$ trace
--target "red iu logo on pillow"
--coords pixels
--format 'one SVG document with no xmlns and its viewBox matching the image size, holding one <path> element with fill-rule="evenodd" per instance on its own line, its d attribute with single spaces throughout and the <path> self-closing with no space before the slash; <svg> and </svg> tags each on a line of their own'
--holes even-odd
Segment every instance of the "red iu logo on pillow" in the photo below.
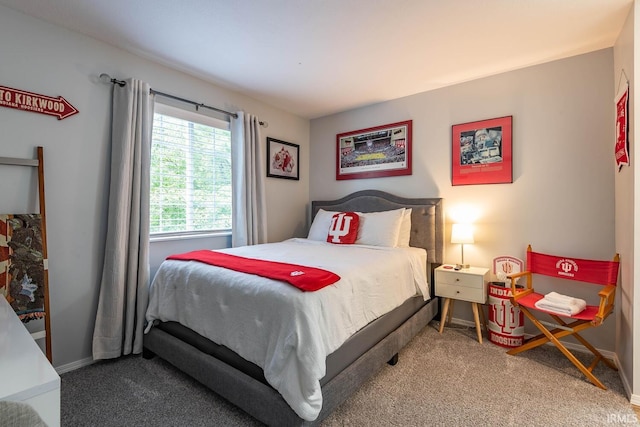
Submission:
<svg viewBox="0 0 640 427">
<path fill-rule="evenodd" d="M 356 242 L 359 224 L 359 216 L 354 212 L 341 212 L 333 215 L 327 238 L 327 242 L 337 244 L 352 244 Z"/>
</svg>

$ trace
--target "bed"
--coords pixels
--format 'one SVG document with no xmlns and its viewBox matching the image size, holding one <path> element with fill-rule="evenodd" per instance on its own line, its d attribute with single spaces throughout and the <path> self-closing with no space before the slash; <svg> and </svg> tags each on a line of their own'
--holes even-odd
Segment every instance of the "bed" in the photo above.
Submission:
<svg viewBox="0 0 640 427">
<path fill-rule="evenodd" d="M 372 320 L 361 327 L 356 325 L 357 332 L 335 348 L 328 345 L 318 347 L 326 351 L 326 364 L 322 363 L 323 375 L 319 380 L 318 390 L 321 406 L 310 417 L 292 401 L 288 389 L 282 390 L 279 385 L 271 386 L 274 378 L 271 366 L 261 367 L 250 361 L 253 355 L 238 349 L 246 358 L 241 357 L 229 348 L 205 337 L 200 325 L 171 319 L 159 319 L 155 312 L 159 297 L 153 296 L 149 311 L 155 314 L 147 317 L 152 320 L 144 337 L 144 357 L 149 358 L 157 355 L 198 380 L 217 393 L 259 420 L 269 425 L 317 425 L 385 364 L 398 362 L 398 352 L 439 312 L 439 301 L 433 295 L 433 269 L 442 263 L 444 241 L 442 199 L 409 199 L 374 190 L 364 190 L 334 201 L 314 201 L 311 205 L 311 218 L 316 218 L 318 213 L 337 212 L 387 212 L 405 208 L 410 210 L 411 225 L 408 246 L 426 249 L 426 275 L 430 289 L 425 290 L 430 297 L 426 298 L 419 293 L 401 302 L 389 312 L 379 317 L 375 313 Z M 213 334 L 221 339 L 215 339 L 223 343 L 238 341 L 237 337 L 224 337 Z M 293 239 L 288 245 L 313 245 L 303 239 Z M 292 370 L 281 366 L 279 373 L 288 375 Z M 172 274 L 164 274 L 171 280 L 184 280 Z M 178 308 L 174 312 L 183 314 L 191 310 Z M 314 348 L 313 342 L 304 345 Z M 382 256 L 391 258 L 391 252 Z M 257 339 L 250 336 L 247 342 Z M 344 335 L 341 328 L 338 333 Z"/>
</svg>

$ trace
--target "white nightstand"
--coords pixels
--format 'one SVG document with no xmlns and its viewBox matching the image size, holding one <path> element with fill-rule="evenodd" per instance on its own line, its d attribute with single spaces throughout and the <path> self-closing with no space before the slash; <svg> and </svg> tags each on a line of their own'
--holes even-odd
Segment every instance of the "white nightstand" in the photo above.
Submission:
<svg viewBox="0 0 640 427">
<path fill-rule="evenodd" d="M 445 264 L 435 269 L 435 292 L 437 296 L 444 297 L 444 301 L 439 332 L 443 332 L 445 321 L 451 321 L 454 301 L 459 300 L 470 302 L 472 306 L 477 333 L 478 341 L 482 344 L 482 331 L 480 327 L 479 312 L 482 318 L 482 323 L 486 330 L 486 320 L 482 308 L 477 304 L 485 304 L 487 296 L 487 290 L 489 279 L 489 268 L 472 267 L 459 270 L 455 270 L 453 265 L 447 265 Z"/>
</svg>

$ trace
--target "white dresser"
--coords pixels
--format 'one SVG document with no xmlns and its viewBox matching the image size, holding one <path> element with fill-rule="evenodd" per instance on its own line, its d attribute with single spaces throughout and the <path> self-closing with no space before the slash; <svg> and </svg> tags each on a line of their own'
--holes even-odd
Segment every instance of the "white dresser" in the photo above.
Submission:
<svg viewBox="0 0 640 427">
<path fill-rule="evenodd" d="M 4 297 L 0 296 L 0 400 L 24 402 L 32 406 L 49 427 L 60 427 L 60 377 L 17 316 Z"/>
</svg>

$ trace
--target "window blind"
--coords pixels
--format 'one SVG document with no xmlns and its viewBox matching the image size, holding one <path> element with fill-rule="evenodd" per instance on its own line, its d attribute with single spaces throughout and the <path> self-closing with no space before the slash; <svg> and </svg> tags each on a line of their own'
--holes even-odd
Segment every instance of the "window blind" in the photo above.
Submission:
<svg viewBox="0 0 640 427">
<path fill-rule="evenodd" d="M 231 179 L 231 137 L 228 123 L 208 116 L 157 103 L 154 115 L 151 160 L 150 231 L 153 235 L 163 234 L 186 233 L 219 231 L 231 229 L 231 206 L 232 202 Z"/>
</svg>

